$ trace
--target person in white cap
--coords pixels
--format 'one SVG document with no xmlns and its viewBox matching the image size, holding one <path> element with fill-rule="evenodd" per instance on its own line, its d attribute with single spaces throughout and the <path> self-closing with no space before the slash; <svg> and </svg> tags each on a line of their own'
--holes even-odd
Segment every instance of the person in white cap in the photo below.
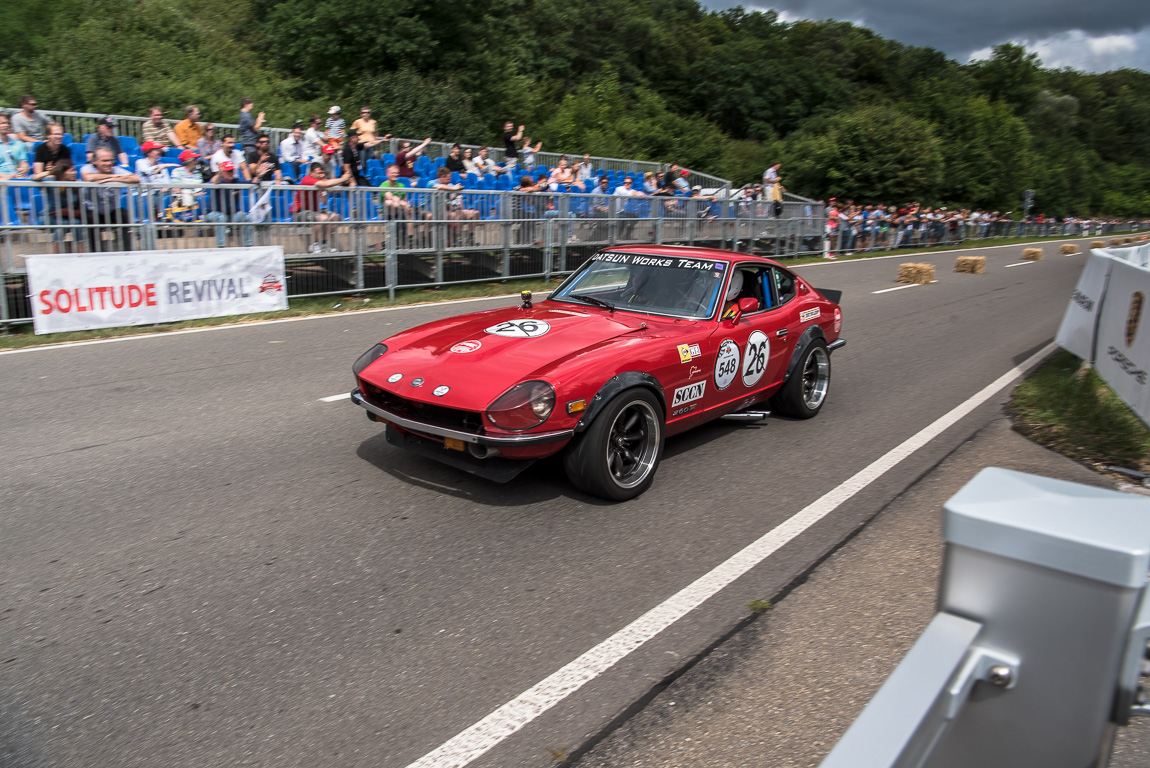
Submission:
<svg viewBox="0 0 1150 768">
<path fill-rule="evenodd" d="M 329 116 L 325 123 L 325 137 L 328 144 L 338 147 L 342 144 L 345 133 L 345 122 L 341 114 L 340 106 L 336 105 L 329 108 Z"/>
</svg>

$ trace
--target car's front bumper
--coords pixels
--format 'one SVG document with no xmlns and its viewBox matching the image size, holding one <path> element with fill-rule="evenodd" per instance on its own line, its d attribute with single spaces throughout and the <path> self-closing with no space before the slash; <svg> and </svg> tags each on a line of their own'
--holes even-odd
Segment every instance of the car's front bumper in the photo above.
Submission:
<svg viewBox="0 0 1150 768">
<path fill-rule="evenodd" d="M 358 388 L 351 392 L 351 401 L 379 419 L 406 430 L 475 445 L 498 448 L 521 448 L 565 441 L 573 437 L 574 429 L 568 429 L 537 433 L 529 433 L 518 435 L 487 435 L 443 427 L 413 420 L 388 411 L 367 401 Z"/>
</svg>

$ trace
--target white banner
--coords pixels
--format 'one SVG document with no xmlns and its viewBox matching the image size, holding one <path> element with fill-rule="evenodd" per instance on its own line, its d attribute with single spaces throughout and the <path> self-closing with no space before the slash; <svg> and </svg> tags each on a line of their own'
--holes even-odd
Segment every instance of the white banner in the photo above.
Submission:
<svg viewBox="0 0 1150 768">
<path fill-rule="evenodd" d="M 1147 299 L 1150 295 L 1150 271 L 1129 262 L 1114 261 L 1108 288 L 1102 305 L 1097 337 L 1095 368 L 1099 374 L 1113 389 L 1145 422 L 1150 423 L 1150 330 L 1141 327 L 1147 314 Z"/>
<path fill-rule="evenodd" d="M 45 254 L 26 257 L 36 334 L 169 322 L 199 318 L 283 310 L 288 307 L 282 246 L 240 248 L 138 251 L 95 254 Z"/>
<path fill-rule="evenodd" d="M 1112 267 L 1117 261 L 1109 255 L 1108 251 L 1098 249 L 1091 253 L 1080 277 L 1057 334 L 1056 343 L 1084 360 L 1092 361 L 1094 354 L 1094 342 L 1098 313 Z"/>
</svg>

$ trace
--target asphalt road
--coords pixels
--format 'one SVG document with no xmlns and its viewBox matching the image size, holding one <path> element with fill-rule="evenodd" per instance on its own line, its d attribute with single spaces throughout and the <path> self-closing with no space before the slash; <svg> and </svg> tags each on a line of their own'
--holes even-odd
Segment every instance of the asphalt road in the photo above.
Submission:
<svg viewBox="0 0 1150 768">
<path fill-rule="evenodd" d="M 900 258 L 814 265 L 802 271 L 816 286 L 843 289 L 845 348 L 834 355 L 831 395 L 819 418 L 805 422 L 774 419 L 760 425 L 714 424 L 670 441 L 654 487 L 636 501 L 615 506 L 578 494 L 552 465 L 541 465 L 502 487 L 398 451 L 348 401 L 320 401 L 351 389 L 350 362 L 374 342 L 406 326 L 512 299 L 357 314 L 0 355 L 0 482 L 4 488 L 0 538 L 0 766 L 28 766 L 318 765 L 404 768 L 599 643 L 990 383 L 1052 339 L 1085 257 L 1057 255 L 1057 244 L 1045 244 L 1046 260 L 1018 266 L 1020 246 L 988 250 L 988 272 L 980 276 L 951 273 L 955 253 L 912 258 L 937 264 L 938 283 L 890 292 Z M 474 766 L 549 766 L 622 717 L 656 685 L 737 626 L 751 601 L 777 594 L 1000 410 L 993 398 L 698 608 L 474 762 Z"/>
</svg>

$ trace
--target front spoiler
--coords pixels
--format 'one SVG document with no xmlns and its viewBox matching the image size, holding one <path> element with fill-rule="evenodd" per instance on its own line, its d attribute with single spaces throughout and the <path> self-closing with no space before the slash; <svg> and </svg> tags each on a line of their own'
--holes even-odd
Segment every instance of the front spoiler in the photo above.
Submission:
<svg viewBox="0 0 1150 768">
<path fill-rule="evenodd" d="M 497 447 L 523 447 L 558 442 L 570 439 L 574 434 L 574 428 L 549 432 L 518 435 L 488 435 L 462 431 L 424 423 L 403 417 L 367 402 L 359 390 L 355 389 L 351 393 L 352 402 L 385 421 L 407 430 L 419 433 L 458 440 L 470 444 Z"/>
</svg>

